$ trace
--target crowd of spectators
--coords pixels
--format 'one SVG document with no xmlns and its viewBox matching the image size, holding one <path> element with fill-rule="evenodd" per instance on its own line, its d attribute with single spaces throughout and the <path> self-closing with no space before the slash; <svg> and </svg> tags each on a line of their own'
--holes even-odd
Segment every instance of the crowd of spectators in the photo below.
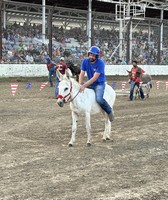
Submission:
<svg viewBox="0 0 168 200">
<path fill-rule="evenodd" d="M 42 25 L 33 24 L 28 26 L 27 24 L 21 25 L 15 22 L 14 24 L 8 26 L 3 30 L 2 41 L 2 59 L 1 63 L 20 64 L 40 64 L 45 63 L 45 58 L 49 53 L 48 43 L 42 43 Z M 80 63 L 82 59 L 87 56 L 88 46 L 87 42 L 88 38 L 85 30 L 78 28 L 63 29 L 63 27 L 57 27 L 53 26 L 52 43 L 52 56 L 54 61 L 57 62 L 62 55 L 66 60 L 70 60 L 75 63 Z M 101 48 L 101 58 L 108 64 L 126 64 L 125 58 L 119 58 L 117 46 L 119 43 L 119 35 L 118 31 L 110 30 L 101 29 L 97 30 L 94 30 L 94 43 Z M 151 33 L 151 42 L 148 42 L 148 34 L 141 32 L 133 32 L 132 49 L 132 55 L 133 59 L 137 59 L 141 64 L 156 64 L 157 60 L 157 40 L 155 35 Z M 161 64 L 168 64 L 168 40 L 164 40 L 163 43 L 164 51 L 161 52 Z M 71 38 L 73 38 L 77 41 L 78 45 L 71 44 Z M 126 49 L 123 44 L 123 48 L 126 52 Z"/>
</svg>

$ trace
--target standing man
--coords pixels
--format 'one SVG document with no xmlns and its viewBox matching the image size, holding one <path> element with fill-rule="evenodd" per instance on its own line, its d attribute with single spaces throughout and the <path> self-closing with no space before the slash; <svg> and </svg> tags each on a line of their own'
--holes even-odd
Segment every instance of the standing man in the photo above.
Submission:
<svg viewBox="0 0 168 200">
<path fill-rule="evenodd" d="M 64 57 L 62 57 L 61 56 L 60 61 L 57 65 L 56 63 L 56 70 L 60 70 L 58 71 L 63 75 L 64 75 L 67 68 L 68 68 L 64 61 Z M 58 94 L 58 90 L 59 82 L 60 82 L 57 76 L 56 77 L 56 82 L 55 89 L 55 93 L 56 99 Z"/>
<path fill-rule="evenodd" d="M 104 61 L 99 58 L 100 53 L 100 49 L 96 46 L 92 46 L 89 51 L 88 54 L 88 58 L 85 58 L 82 63 L 81 70 L 79 77 L 79 84 L 81 84 L 80 91 L 84 91 L 85 88 L 89 88 L 94 90 L 95 91 L 96 99 L 97 102 L 100 106 L 108 115 L 110 121 L 112 122 L 114 119 L 113 111 L 109 104 L 107 102 L 103 97 L 105 88 L 105 83 L 106 79 L 105 74 L 105 65 Z M 83 84 L 85 72 L 86 72 L 88 80 L 88 81 Z"/>
<path fill-rule="evenodd" d="M 50 83 L 50 87 L 53 87 L 52 77 L 53 75 L 55 79 L 56 75 L 56 74 L 55 70 L 56 66 L 54 62 L 53 62 L 49 56 L 46 57 L 46 62 L 47 68 L 49 72 L 48 76 L 48 80 Z"/>
<path fill-rule="evenodd" d="M 133 66 L 129 74 L 130 90 L 130 96 L 129 98 L 132 102 L 133 98 L 133 95 L 135 86 L 137 85 L 140 90 L 141 99 L 143 100 L 144 98 L 144 93 L 142 89 L 142 87 L 140 87 L 140 82 L 142 81 L 141 79 L 142 75 L 145 71 L 139 67 L 137 65 L 137 61 L 133 61 L 132 64 Z"/>
</svg>

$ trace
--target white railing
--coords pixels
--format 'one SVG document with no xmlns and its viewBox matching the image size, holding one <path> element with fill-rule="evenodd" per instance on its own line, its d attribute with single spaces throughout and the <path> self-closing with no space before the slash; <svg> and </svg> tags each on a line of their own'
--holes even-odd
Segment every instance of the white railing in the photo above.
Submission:
<svg viewBox="0 0 168 200">
<path fill-rule="evenodd" d="M 45 64 L 0 64 L 0 77 L 38 77 L 47 76 L 48 74 L 48 72 Z M 131 69 L 132 65 L 106 65 L 105 72 L 107 76 L 110 75 L 121 75 L 125 76 L 129 73 L 126 71 Z M 151 75 L 168 75 L 168 66 L 166 65 L 140 65 L 140 67 L 144 69 L 146 73 L 150 74 Z"/>
</svg>

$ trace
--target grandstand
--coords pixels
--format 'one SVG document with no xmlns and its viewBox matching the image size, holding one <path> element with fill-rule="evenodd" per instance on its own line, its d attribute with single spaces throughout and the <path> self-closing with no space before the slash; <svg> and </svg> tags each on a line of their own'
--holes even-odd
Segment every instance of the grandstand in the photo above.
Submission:
<svg viewBox="0 0 168 200">
<path fill-rule="evenodd" d="M 44 56 L 50 53 L 52 57 L 56 59 L 60 56 L 65 56 L 69 59 L 79 60 L 86 56 L 86 54 L 88 47 L 88 21 L 91 20 L 92 24 L 91 43 L 100 46 L 102 50 L 102 56 L 105 61 L 110 64 L 120 64 L 124 59 L 128 64 L 132 58 L 138 58 L 141 63 L 150 64 L 167 64 L 167 53 L 168 41 L 166 29 L 168 22 L 168 14 L 167 1 L 130 0 L 121 1 L 113 0 L 92 0 L 92 18 L 88 19 L 88 1 L 67 1 L 54 1 L 50 0 L 46 1 L 45 10 L 45 40 L 43 40 L 42 27 L 43 29 L 42 14 L 42 1 L 29 1 L 28 4 L 25 0 L 13 1 L 4 0 L 0 4 L 2 8 L 2 22 L 3 26 L 1 47 L 2 49 L 2 59 L 4 63 L 18 63 L 27 62 L 26 59 L 27 54 L 31 54 L 35 63 L 40 62 L 44 62 Z M 36 48 L 37 50 L 32 52 L 32 48 Z M 13 32 L 14 34 L 17 29 L 17 35 L 10 33 Z M 51 20 L 52 22 L 52 34 L 51 31 Z M 22 51 L 18 51 L 18 49 L 22 49 Z M 52 21 L 51 18 L 51 12 L 52 14 Z"/>
</svg>

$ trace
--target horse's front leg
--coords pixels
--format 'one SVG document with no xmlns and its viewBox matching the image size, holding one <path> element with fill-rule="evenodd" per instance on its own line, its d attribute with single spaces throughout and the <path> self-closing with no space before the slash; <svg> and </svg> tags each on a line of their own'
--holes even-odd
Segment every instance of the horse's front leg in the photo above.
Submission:
<svg viewBox="0 0 168 200">
<path fill-rule="evenodd" d="M 111 130 L 111 122 L 110 122 L 107 114 L 105 112 L 105 128 L 103 136 L 103 140 L 105 143 L 106 140 L 110 140 Z"/>
<path fill-rule="evenodd" d="M 77 128 L 78 118 L 78 114 L 72 111 L 72 132 L 71 139 L 69 143 L 69 147 L 72 147 L 75 141 L 75 139 Z"/>
<path fill-rule="evenodd" d="M 88 112 L 86 112 L 85 115 L 86 126 L 87 136 L 87 146 L 91 146 L 91 130 L 90 117 L 90 113 Z"/>
</svg>

